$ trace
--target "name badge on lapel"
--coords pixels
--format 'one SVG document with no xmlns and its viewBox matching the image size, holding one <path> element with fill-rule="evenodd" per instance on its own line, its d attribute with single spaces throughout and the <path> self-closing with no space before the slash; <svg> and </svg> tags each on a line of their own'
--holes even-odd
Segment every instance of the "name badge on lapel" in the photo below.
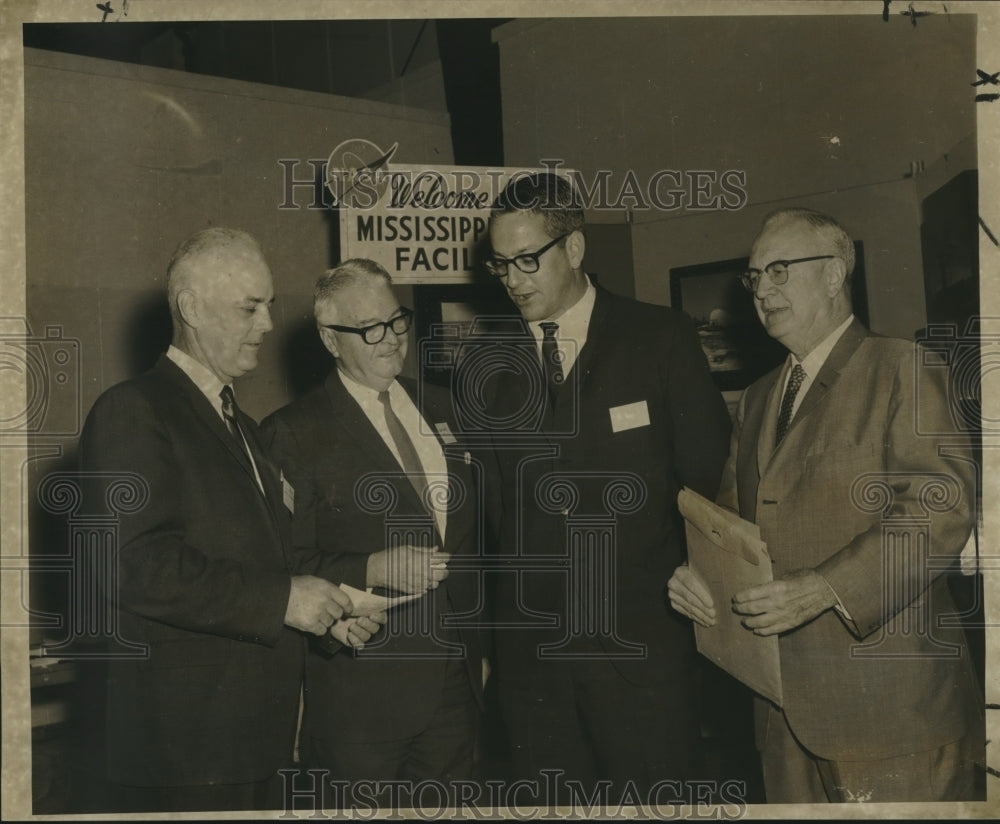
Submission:
<svg viewBox="0 0 1000 824">
<path fill-rule="evenodd" d="M 612 430 L 614 434 L 619 432 L 650 425 L 650 421 L 647 402 L 643 400 L 638 402 L 609 408 Z"/>
<path fill-rule="evenodd" d="M 280 471 L 280 479 L 284 504 L 290 513 L 294 515 L 294 489 L 284 476 L 283 471 Z"/>
<path fill-rule="evenodd" d="M 447 422 L 435 423 L 435 428 L 439 436 L 444 444 L 449 445 L 457 443 L 457 439 L 453 435 Z"/>
</svg>

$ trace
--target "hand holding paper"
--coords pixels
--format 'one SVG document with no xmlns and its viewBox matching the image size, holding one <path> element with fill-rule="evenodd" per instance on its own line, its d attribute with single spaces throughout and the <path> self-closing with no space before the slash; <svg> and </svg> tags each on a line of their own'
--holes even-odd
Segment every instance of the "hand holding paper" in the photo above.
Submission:
<svg viewBox="0 0 1000 824">
<path fill-rule="evenodd" d="M 344 614 L 352 611 L 352 603 L 348 595 L 340 588 L 325 579 L 310 575 L 292 576 L 284 623 L 289 626 L 320 636 L 324 635 L 332 624 Z"/>
<path fill-rule="evenodd" d="M 337 620 L 330 628 L 330 635 L 345 646 L 349 646 L 359 649 L 363 648 L 365 643 L 386 623 L 387 615 L 383 610 L 363 616 L 354 616 Z"/>
<path fill-rule="evenodd" d="M 363 590 L 356 589 L 345 583 L 341 585 L 341 589 L 350 596 L 353 605 L 351 616 L 356 617 L 371 617 L 376 621 L 375 616 L 393 607 L 422 597 L 424 593 L 420 593 L 390 597 Z"/>
<path fill-rule="evenodd" d="M 743 626 L 761 636 L 774 635 L 798 627 L 837 604 L 836 596 L 826 580 L 813 569 L 801 569 L 789 573 L 774 581 L 737 592 L 733 597 L 733 610 L 740 615 L 750 616 L 741 621 Z"/>
<path fill-rule="evenodd" d="M 706 583 L 689 565 L 685 564 L 676 569 L 668 583 L 668 594 L 672 606 L 677 611 L 705 627 L 710 627 L 716 625 L 716 615 L 713 598 Z"/>
<path fill-rule="evenodd" d="M 436 588 L 448 575 L 447 563 L 450 559 L 450 553 L 441 552 L 434 548 L 426 548 L 404 545 L 372 553 L 368 558 L 366 579 L 367 587 L 382 587 L 409 594 L 421 594 L 429 589 Z"/>
<path fill-rule="evenodd" d="M 780 654 L 777 636 L 763 637 L 763 633 L 753 634 L 735 611 L 735 596 L 749 597 L 749 601 L 740 601 L 742 607 L 755 610 L 774 607 L 776 602 L 767 600 L 766 605 L 757 600 L 762 593 L 768 600 L 773 588 L 770 558 L 757 526 L 686 488 L 678 494 L 678 506 L 685 520 L 690 566 L 677 568 L 668 586 L 671 602 L 677 610 L 696 621 L 695 634 L 699 651 L 722 668 L 780 706 L 782 702 Z"/>
</svg>

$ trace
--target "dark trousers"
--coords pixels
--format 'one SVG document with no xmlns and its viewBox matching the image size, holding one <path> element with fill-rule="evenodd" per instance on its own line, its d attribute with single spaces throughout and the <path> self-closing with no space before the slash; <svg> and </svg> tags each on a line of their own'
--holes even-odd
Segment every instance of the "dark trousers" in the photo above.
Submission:
<svg viewBox="0 0 1000 824">
<path fill-rule="evenodd" d="M 224 811 L 283 810 L 283 783 L 280 775 L 276 775 L 257 782 L 233 784 L 194 785 L 154 787 L 116 786 L 114 792 L 114 812 L 207 812 Z"/>
<path fill-rule="evenodd" d="M 651 789 L 657 793 L 660 804 L 689 803 L 683 782 L 704 778 L 700 734 L 692 682 L 637 686 L 625 680 L 607 659 L 578 662 L 548 662 L 540 664 L 538 673 L 530 684 L 500 680 L 499 688 L 500 703 L 512 755 L 514 778 L 538 782 L 542 794 L 557 793 L 555 798 L 544 797 L 537 800 L 547 806 L 573 802 L 575 797 L 565 782 L 543 777 L 541 770 L 561 770 L 561 778 L 578 784 L 588 795 L 599 781 L 610 781 L 613 802 L 621 798 L 623 792 L 639 792 L 644 803 Z"/>
<path fill-rule="evenodd" d="M 469 780 L 473 771 L 473 757 L 478 718 L 478 708 L 473 695 L 464 661 L 457 659 L 448 663 L 444 685 L 437 708 L 426 728 L 416 735 L 398 740 L 343 744 L 334 737 L 310 737 L 309 763 L 314 767 L 327 770 L 334 791 L 326 796 L 329 807 L 349 807 L 359 782 L 365 782 L 364 799 L 376 797 L 381 808 L 387 810 L 390 806 L 408 807 L 420 801 L 410 796 L 410 789 L 422 782 L 437 781 L 450 793 L 450 781 Z M 407 785 L 380 792 L 375 783 L 402 781 Z M 428 788 L 428 804 L 435 805 L 438 793 L 436 788 Z M 358 710 L 377 714 L 377 706 Z M 400 690 L 406 690 L 405 680 L 398 685 Z"/>
</svg>

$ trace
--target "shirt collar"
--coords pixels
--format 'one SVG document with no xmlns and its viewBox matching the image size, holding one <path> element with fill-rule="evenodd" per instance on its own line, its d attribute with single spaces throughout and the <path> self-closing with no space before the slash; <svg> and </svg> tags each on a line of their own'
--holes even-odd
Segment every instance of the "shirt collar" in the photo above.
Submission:
<svg viewBox="0 0 1000 824">
<path fill-rule="evenodd" d="M 558 339 L 563 340 L 576 340 L 580 346 L 586 341 L 587 333 L 596 298 L 596 289 L 588 276 L 586 290 L 577 302 L 556 319 L 558 326 Z M 543 331 L 540 324 L 547 321 L 530 321 L 528 325 L 537 341 L 543 338 Z"/>
<path fill-rule="evenodd" d="M 207 367 L 182 350 L 171 344 L 168 349 L 166 355 L 173 362 L 189 377 L 210 402 L 221 416 L 222 410 L 220 394 L 225 384 Z"/>
<path fill-rule="evenodd" d="M 336 371 L 343 385 L 350 395 L 361 405 L 374 404 L 378 403 L 378 398 L 380 391 L 361 383 L 338 367 Z M 387 390 L 391 400 L 395 400 L 401 388 L 398 382 L 394 380 Z"/>
<path fill-rule="evenodd" d="M 846 320 L 826 337 L 801 361 L 791 354 L 792 364 L 801 363 L 802 368 L 809 377 L 815 377 L 822 367 L 835 346 L 855 318 L 852 313 Z"/>
</svg>

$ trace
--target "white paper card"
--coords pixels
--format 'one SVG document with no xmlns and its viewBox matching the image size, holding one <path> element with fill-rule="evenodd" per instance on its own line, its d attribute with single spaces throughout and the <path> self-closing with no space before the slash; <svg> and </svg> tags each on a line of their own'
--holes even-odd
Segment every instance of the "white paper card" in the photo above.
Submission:
<svg viewBox="0 0 1000 824">
<path fill-rule="evenodd" d="M 367 616 L 377 612 L 386 610 L 394 606 L 422 597 L 423 593 L 414 594 L 391 597 L 373 594 L 372 592 L 358 589 L 341 582 L 340 587 L 351 599 L 353 608 L 350 616 Z"/>
<path fill-rule="evenodd" d="M 609 412 L 613 434 L 619 432 L 650 425 L 647 401 L 643 400 L 638 402 L 610 408 Z"/>
</svg>

